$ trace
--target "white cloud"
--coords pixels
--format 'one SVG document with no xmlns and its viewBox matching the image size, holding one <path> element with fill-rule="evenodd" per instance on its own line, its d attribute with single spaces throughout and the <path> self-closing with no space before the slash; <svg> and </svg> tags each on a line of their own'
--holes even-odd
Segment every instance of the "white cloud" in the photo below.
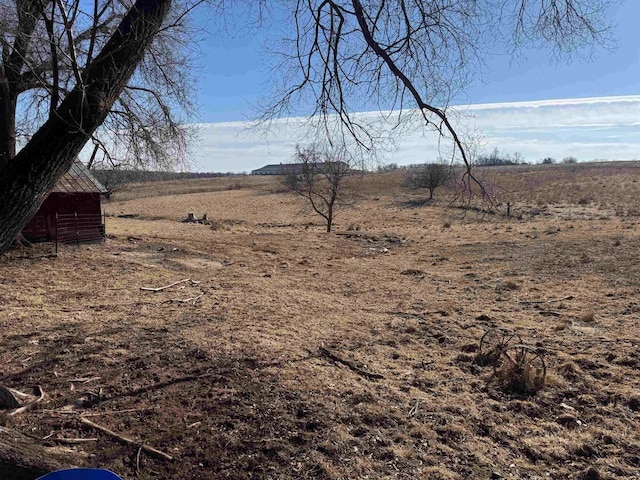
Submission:
<svg viewBox="0 0 640 480">
<path fill-rule="evenodd" d="M 521 152 L 528 161 L 535 161 L 548 156 L 559 158 L 574 156 L 581 160 L 606 159 L 626 160 L 640 158 L 640 95 L 629 96 L 550 100 L 476 105 L 456 107 L 455 123 L 462 132 L 477 132 L 481 134 L 483 147 L 489 149 L 497 147 L 504 152 Z M 290 162 L 296 143 L 305 143 L 304 119 L 284 119 L 273 123 L 267 136 L 263 130 L 249 129 L 246 122 L 200 124 L 200 139 L 192 148 L 192 160 L 196 169 L 203 171 L 249 171 L 270 163 Z M 400 164 L 421 163 L 438 158 L 438 138 L 434 133 L 417 130 L 398 141 L 398 150 L 388 155 L 386 160 Z M 363 118 L 372 119 L 380 114 L 369 112 L 360 114 Z"/>
</svg>

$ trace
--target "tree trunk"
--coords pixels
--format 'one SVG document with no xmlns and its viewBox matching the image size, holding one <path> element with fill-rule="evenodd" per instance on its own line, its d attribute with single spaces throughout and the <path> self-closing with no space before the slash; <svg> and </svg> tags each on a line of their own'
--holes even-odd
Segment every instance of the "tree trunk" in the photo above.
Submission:
<svg viewBox="0 0 640 480">
<path fill-rule="evenodd" d="M 26 53 L 29 49 L 38 21 L 38 12 L 48 4 L 51 0 L 20 0 L 17 4 L 17 22 L 14 32 L 13 44 L 10 49 L 7 44 L 3 45 L 0 69 L 0 172 L 2 172 L 11 159 L 15 157 L 16 151 L 15 122 L 17 99 L 20 90 L 18 86 L 22 70 L 26 62 Z"/>
<path fill-rule="evenodd" d="M 170 7 L 171 0 L 137 0 L 101 52 L 83 72 L 81 85 L 76 85 L 54 113 L 36 133 L 26 146 L 6 165 L 0 169 L 0 253 L 6 250 L 35 212 L 46 193 L 69 168 L 92 134 L 103 122 L 112 106 L 125 87 L 161 25 Z"/>
<path fill-rule="evenodd" d="M 26 436 L 17 431 L 0 427 L 0 478 L 16 480 L 32 480 L 49 472 L 65 468 L 72 468 L 83 463 L 79 457 L 75 457 L 68 453 L 57 452 L 52 449 L 48 449 Z"/>
<path fill-rule="evenodd" d="M 0 171 L 7 165 L 10 159 L 14 158 L 16 153 L 15 122 L 17 98 L 1 69 L 0 70 Z"/>
</svg>

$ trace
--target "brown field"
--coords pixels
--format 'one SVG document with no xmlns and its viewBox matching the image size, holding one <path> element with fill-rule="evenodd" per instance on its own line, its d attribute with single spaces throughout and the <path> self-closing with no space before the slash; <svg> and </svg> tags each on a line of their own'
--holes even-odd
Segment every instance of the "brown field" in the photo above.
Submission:
<svg viewBox="0 0 640 480">
<path fill-rule="evenodd" d="M 360 178 L 360 203 L 336 217 L 336 234 L 325 234 L 320 219 L 304 212 L 298 199 L 284 193 L 274 178 L 208 179 L 126 186 L 106 205 L 108 238 L 104 244 L 65 248 L 53 259 L 50 244 L 14 251 L 0 258 L 0 317 L 2 331 L 0 383 L 26 392 L 39 384 L 48 397 L 35 409 L 0 421 L 57 449 L 61 438 L 95 438 L 71 448 L 80 463 L 109 468 L 127 479 L 308 479 L 589 479 L 640 478 L 640 164 L 619 164 L 488 169 L 481 174 L 500 201 L 513 203 L 514 218 L 496 212 L 480 216 L 448 205 L 446 192 L 436 191 L 435 203 L 421 205 L 422 193 L 401 189 L 399 174 L 371 175 Z M 482 361 L 479 340 L 491 328 L 510 328 L 546 362 L 547 374 L 543 388 L 530 392 Z M 81 416 L 174 456 L 173 462 L 155 459 L 80 423 Z M 179 223 L 186 213 L 207 214 L 213 226 Z M 191 279 L 155 294 L 139 287 L 158 287 L 183 279 Z"/>
</svg>

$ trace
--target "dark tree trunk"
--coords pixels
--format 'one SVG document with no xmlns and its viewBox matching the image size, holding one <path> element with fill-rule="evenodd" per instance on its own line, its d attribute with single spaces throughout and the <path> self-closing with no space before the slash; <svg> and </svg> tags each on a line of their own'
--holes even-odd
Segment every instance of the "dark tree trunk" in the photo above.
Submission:
<svg viewBox="0 0 640 480">
<path fill-rule="evenodd" d="M 17 24 L 15 28 L 15 36 L 11 50 L 7 45 L 4 45 L 0 68 L 0 174 L 16 154 L 15 122 L 17 99 L 20 89 L 20 75 L 26 61 L 26 53 L 29 49 L 33 34 L 37 25 L 38 12 L 48 4 L 50 0 L 20 0 L 17 4 L 18 12 Z"/>
<path fill-rule="evenodd" d="M 332 228 L 332 224 L 333 218 L 332 211 L 330 211 L 327 217 L 327 223 L 326 232 L 329 233 L 331 232 Z"/>
<path fill-rule="evenodd" d="M 114 102 L 121 93 L 157 32 L 170 7 L 171 0 L 138 0 L 123 19 L 116 31 L 100 53 L 83 72 L 83 85 L 77 85 L 62 102 L 56 111 L 36 133 L 26 146 L 7 164 L 0 168 L 0 253 L 6 250 L 37 209 L 44 195 L 69 168 L 88 140 L 91 134 L 102 124 Z"/>
<path fill-rule="evenodd" d="M 6 78 L 1 78 L 2 74 L 0 70 L 0 170 L 8 164 L 10 159 L 14 158 L 16 153 L 15 122 L 17 99 L 16 95 L 12 92 Z"/>
<path fill-rule="evenodd" d="M 53 453 L 38 442 L 16 431 L 0 427 L 0 478 L 16 480 L 31 480 L 52 471 L 81 465 L 84 461 L 79 457 L 71 454 Z"/>
</svg>

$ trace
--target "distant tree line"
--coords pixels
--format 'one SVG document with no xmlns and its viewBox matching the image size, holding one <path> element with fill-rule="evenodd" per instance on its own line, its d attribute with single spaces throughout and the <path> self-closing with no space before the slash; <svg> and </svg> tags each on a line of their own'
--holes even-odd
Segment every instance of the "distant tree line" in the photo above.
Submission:
<svg viewBox="0 0 640 480">
<path fill-rule="evenodd" d="M 564 164 L 575 164 L 578 162 L 577 158 L 576 158 L 572 156 L 568 156 L 563 159 L 561 163 Z M 557 162 L 555 158 L 549 157 L 547 157 L 543 159 L 541 163 L 545 165 L 556 164 Z"/>
<path fill-rule="evenodd" d="M 481 166 L 497 166 L 520 165 L 527 164 L 523 156 L 520 152 L 515 152 L 514 154 L 508 153 L 501 153 L 497 147 L 490 152 L 479 155 L 475 162 L 476 165 Z"/>
<path fill-rule="evenodd" d="M 246 175 L 246 173 L 200 172 L 176 172 L 154 171 L 118 169 L 92 169 L 91 173 L 102 183 L 111 181 L 119 184 L 126 183 L 136 183 L 160 181 L 180 180 L 184 179 L 228 177 L 242 175 Z"/>
<path fill-rule="evenodd" d="M 117 186 L 128 183 L 138 183 L 164 181 L 179 180 L 202 178 L 209 178 L 228 177 L 246 175 L 246 173 L 212 172 L 178 172 L 156 171 L 150 171 L 134 169 L 119 169 L 91 169 L 91 172 L 94 176 L 106 189 L 109 194 L 113 193 Z"/>
</svg>

